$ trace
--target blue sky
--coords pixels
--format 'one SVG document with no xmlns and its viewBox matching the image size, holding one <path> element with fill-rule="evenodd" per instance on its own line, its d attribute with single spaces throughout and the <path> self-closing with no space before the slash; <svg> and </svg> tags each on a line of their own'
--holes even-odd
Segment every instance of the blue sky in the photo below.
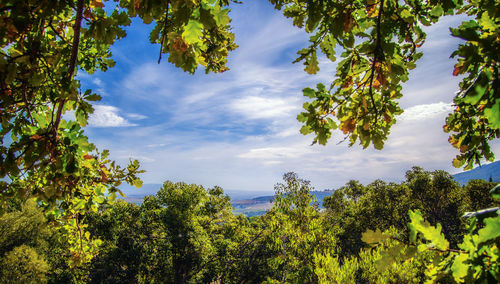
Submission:
<svg viewBox="0 0 500 284">
<path fill-rule="evenodd" d="M 293 171 L 311 182 L 316 189 L 338 188 L 351 179 L 367 183 L 379 178 L 389 181 L 401 181 L 408 169 L 415 165 L 431 170 L 442 169 L 455 173 L 461 170 L 451 167 L 451 161 L 457 153 L 448 143 L 442 128 L 460 79 L 451 75 L 455 61 L 448 57 L 459 42 L 449 35 L 448 26 L 457 26 L 461 19 L 445 18 L 438 24 L 427 29 L 428 38 L 423 48 L 424 55 L 403 89 L 405 96 L 400 102 L 406 113 L 399 117 L 383 151 L 356 146 L 349 148 L 346 143 L 336 144 L 344 138 L 337 132 L 326 146 L 310 146 L 313 136 L 301 136 L 296 118 L 304 101 L 301 90 L 321 82 L 329 85 L 335 73 L 335 65 L 324 59 L 320 60 L 320 73 L 312 76 L 305 74 L 302 63 L 292 64 L 298 50 L 307 45 L 308 34 L 296 28 L 266 1 L 260 0 L 232 6 L 232 25 L 239 48 L 229 55 L 230 72 L 206 75 L 201 68 L 193 75 L 185 73 L 170 64 L 164 55 L 162 63 L 157 65 L 159 46 L 149 44 L 148 35 L 151 28 L 135 20 L 128 30 L 128 36 L 111 48 L 117 65 L 106 72 L 79 76 L 84 89 L 89 88 L 102 95 L 103 100 L 95 105 L 95 114 L 90 118 L 86 133 L 99 149 L 109 149 L 113 158 L 124 165 L 131 159 L 138 159 L 146 173 L 142 175 L 143 182 L 157 184 L 167 180 L 200 184 L 209 187 L 218 185 L 228 190 L 271 192 L 275 183 L 280 182 L 283 173 Z M 500 145 L 497 140 L 493 145 L 494 152 L 499 155 Z"/>
</svg>

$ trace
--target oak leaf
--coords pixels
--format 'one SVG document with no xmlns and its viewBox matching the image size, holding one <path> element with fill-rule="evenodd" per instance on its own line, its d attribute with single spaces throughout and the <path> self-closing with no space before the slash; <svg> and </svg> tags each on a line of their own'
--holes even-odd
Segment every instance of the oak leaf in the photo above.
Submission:
<svg viewBox="0 0 500 284">
<path fill-rule="evenodd" d="M 183 37 L 178 37 L 175 41 L 173 46 L 174 50 L 181 52 L 186 52 L 188 48 L 188 46 L 185 41 L 181 38 Z"/>
</svg>

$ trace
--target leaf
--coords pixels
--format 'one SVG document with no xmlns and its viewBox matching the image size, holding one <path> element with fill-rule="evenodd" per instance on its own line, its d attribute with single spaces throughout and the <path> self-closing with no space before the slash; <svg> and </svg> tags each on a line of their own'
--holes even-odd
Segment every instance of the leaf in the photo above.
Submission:
<svg viewBox="0 0 500 284">
<path fill-rule="evenodd" d="M 137 188 L 138 188 L 138 189 L 142 187 L 143 183 L 142 180 L 138 179 L 137 179 L 133 181 L 133 185 Z"/>
<path fill-rule="evenodd" d="M 35 140 L 39 140 L 43 138 L 43 137 L 37 134 L 35 134 L 31 136 L 31 139 Z"/>
<path fill-rule="evenodd" d="M 351 14 L 352 13 L 348 13 L 344 14 L 344 32 L 348 33 L 351 30 L 354 20 Z"/>
<path fill-rule="evenodd" d="M 396 260 L 401 254 L 401 252 L 404 248 L 404 244 L 399 244 L 394 246 L 387 249 L 381 253 L 381 258 L 376 261 L 374 263 L 377 270 L 381 272 L 386 271 Z"/>
<path fill-rule="evenodd" d="M 78 200 L 74 207 L 74 210 L 78 210 L 84 208 L 85 204 L 85 201 L 83 200 Z"/>
<path fill-rule="evenodd" d="M 89 7 L 94 8 L 104 8 L 105 6 L 102 2 L 102 0 L 92 0 L 89 6 Z"/>
<path fill-rule="evenodd" d="M 103 98 L 99 95 L 95 94 L 92 94 L 87 96 L 86 95 L 85 100 L 92 101 L 99 101 Z"/>
<path fill-rule="evenodd" d="M 306 57 L 306 62 L 304 62 L 304 66 L 305 64 L 306 66 L 304 70 L 309 74 L 316 74 L 320 69 L 318 65 L 319 64 L 317 60 L 317 57 L 315 49 L 311 54 L 311 55 Z"/>
<path fill-rule="evenodd" d="M 341 131 L 342 130 L 344 134 L 352 133 L 355 130 L 356 126 L 356 121 L 355 121 L 351 118 L 342 123 Z"/>
<path fill-rule="evenodd" d="M 382 139 L 375 139 L 374 137 L 373 142 L 373 144 L 374 148 L 378 150 L 382 150 L 384 146 L 384 141 L 383 143 Z"/>
<path fill-rule="evenodd" d="M 494 22 L 497 20 L 498 22 L 498 18 L 490 18 L 488 13 L 489 12 L 485 11 L 481 14 L 481 17 L 478 22 L 482 27 L 484 29 L 493 32 L 500 26 Z"/>
<path fill-rule="evenodd" d="M 453 262 L 450 269 L 451 269 L 453 277 L 457 283 L 459 283 L 463 282 L 463 278 L 467 277 L 469 265 L 465 263 L 468 259 L 468 255 L 463 253 L 461 253 L 454 257 Z"/>
<path fill-rule="evenodd" d="M 225 26 L 229 24 L 230 20 L 229 16 L 227 15 L 229 10 L 227 9 L 220 9 L 218 6 L 217 8 L 219 9 L 211 9 L 211 14 L 213 15 L 217 25 L 220 26 Z"/>
<path fill-rule="evenodd" d="M 482 98 L 487 88 L 486 86 L 476 85 L 478 86 L 475 86 L 474 90 L 469 91 L 465 97 L 464 98 L 464 102 L 468 103 L 469 104 L 476 105 Z"/>
<path fill-rule="evenodd" d="M 366 10 L 369 18 L 377 17 L 378 15 L 377 5 L 373 4 L 368 4 L 370 5 L 366 7 Z"/>
<path fill-rule="evenodd" d="M 100 171 L 100 173 L 101 179 L 103 183 L 107 183 L 108 181 L 108 177 L 104 171 Z"/>
<path fill-rule="evenodd" d="M 316 95 L 316 93 L 314 89 L 308 87 L 301 90 L 303 91 L 303 95 L 310 98 L 314 98 Z"/>
<path fill-rule="evenodd" d="M 452 164 L 455 168 L 457 168 L 462 167 L 465 163 L 466 161 L 463 159 L 454 158 Z"/>
<path fill-rule="evenodd" d="M 421 233 L 424 239 L 430 241 L 437 249 L 445 250 L 449 248 L 449 243 L 441 232 L 441 225 L 438 223 L 436 227 L 432 226 L 426 221 L 424 220 L 422 215 L 418 209 L 414 211 L 410 210 L 409 213 L 411 222 L 409 224 L 410 234 L 410 238 L 412 242 L 416 242 L 416 234 Z"/>
<path fill-rule="evenodd" d="M 406 22 L 411 23 L 414 21 L 414 17 L 412 13 L 408 10 L 407 9 L 403 9 L 400 14 L 401 18 L 405 20 Z"/>
<path fill-rule="evenodd" d="M 439 5 L 435 6 L 431 11 L 430 14 L 435 17 L 439 17 L 443 15 L 443 9 L 441 5 Z"/>
<path fill-rule="evenodd" d="M 500 129 L 500 98 L 497 98 L 494 105 L 492 107 L 484 109 L 484 114 L 487 119 L 488 119 L 489 125 L 492 128 L 496 129 Z"/>
<path fill-rule="evenodd" d="M 306 135 L 312 132 L 313 132 L 311 128 L 309 127 L 311 126 L 305 125 L 301 127 L 300 132 L 301 134 Z"/>
<path fill-rule="evenodd" d="M 380 231 L 381 230 L 377 228 L 376 231 L 370 230 L 370 229 L 366 231 L 362 234 L 361 240 L 365 243 L 369 245 L 374 245 L 379 243 L 390 238 L 390 235 L 385 234 Z"/>
<path fill-rule="evenodd" d="M 202 41 L 203 32 L 202 31 L 203 25 L 199 22 L 194 20 L 190 20 L 186 26 L 184 28 L 184 32 L 182 33 L 182 37 L 187 44 L 194 44 L 198 43 Z"/>
<path fill-rule="evenodd" d="M 188 48 L 188 46 L 186 42 L 184 41 L 182 37 L 177 37 L 179 38 L 175 39 L 173 47 L 174 50 L 180 52 L 186 52 Z"/>
<path fill-rule="evenodd" d="M 495 240 L 500 237 L 500 216 L 489 218 L 484 219 L 485 227 L 479 230 L 478 233 L 478 242 L 479 244 Z"/>
</svg>

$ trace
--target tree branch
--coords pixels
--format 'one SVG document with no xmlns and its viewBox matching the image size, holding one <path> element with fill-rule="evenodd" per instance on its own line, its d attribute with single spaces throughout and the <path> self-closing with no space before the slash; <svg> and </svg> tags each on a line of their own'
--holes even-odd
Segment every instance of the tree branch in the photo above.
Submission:
<svg viewBox="0 0 500 284">
<path fill-rule="evenodd" d="M 167 1 L 167 3 L 165 15 L 164 25 L 162 33 L 160 50 L 159 55 L 158 64 L 160 64 L 162 57 L 163 48 L 165 39 L 165 34 L 167 27 L 169 11 L 169 7 L 170 1 Z"/>
<path fill-rule="evenodd" d="M 79 44 L 80 40 L 80 36 L 81 24 L 84 7 L 84 0 L 78 0 L 77 5 L 75 22 L 73 28 L 74 32 L 74 36 L 73 40 L 72 49 L 67 76 L 68 79 L 71 80 L 74 74 L 77 62 Z M 66 100 L 62 97 L 59 101 L 56 120 L 54 126 L 53 125 L 54 136 L 56 136 L 59 125 L 61 119 L 63 108 Z"/>
<path fill-rule="evenodd" d="M 383 58 L 383 53 L 380 57 L 378 53 L 383 52 L 381 49 L 381 20 L 383 12 L 383 10 L 384 0 L 381 0 L 381 2 L 379 8 L 379 13 L 377 19 L 376 33 L 377 33 L 376 39 L 376 43 L 374 51 L 374 57 L 372 62 L 370 79 L 369 92 L 370 97 L 373 107 L 375 114 L 375 123 L 373 124 L 376 124 L 378 120 L 378 109 L 377 109 L 373 93 L 373 85 L 376 66 L 375 66 L 379 59 Z"/>
</svg>

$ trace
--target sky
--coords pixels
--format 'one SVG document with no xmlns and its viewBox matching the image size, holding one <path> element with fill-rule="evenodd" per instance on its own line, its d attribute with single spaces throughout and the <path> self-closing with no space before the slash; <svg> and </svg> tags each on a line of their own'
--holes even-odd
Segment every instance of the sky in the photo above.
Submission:
<svg viewBox="0 0 500 284">
<path fill-rule="evenodd" d="M 135 20 L 127 30 L 128 35 L 112 47 L 113 57 L 117 65 L 106 72 L 79 75 L 83 89 L 89 88 L 102 96 L 102 100 L 94 105 L 95 110 L 85 130 L 90 140 L 100 149 L 109 149 L 113 159 L 125 166 L 130 159 L 138 159 L 145 173 L 140 176 L 145 184 L 160 184 L 166 181 L 193 183 L 209 187 L 217 185 L 226 190 L 259 194 L 272 193 L 274 185 L 281 181 L 284 173 L 291 171 L 308 180 L 316 190 L 335 189 L 354 179 L 366 184 L 378 179 L 397 182 L 403 180 L 405 172 L 415 165 L 430 170 L 442 169 L 453 173 L 462 172 L 451 165 L 452 160 L 458 152 L 447 143 L 448 135 L 441 130 L 446 117 L 452 108 L 451 103 L 460 79 L 451 75 L 456 60 L 448 58 L 460 41 L 450 36 L 448 26 L 458 26 L 461 18 L 445 17 L 436 25 L 426 28 L 427 40 L 422 49 L 424 55 L 410 75 L 410 79 L 403 87 L 404 96 L 399 103 L 405 110 L 392 130 L 383 150 L 363 149 L 358 145 L 350 147 L 345 143 L 337 144 L 344 139 L 342 133 L 334 133 L 327 146 L 317 145 L 311 146 L 313 135 L 305 136 L 299 133 L 300 125 L 296 118 L 306 100 L 301 90 L 321 82 L 327 85 L 334 79 L 335 65 L 324 58 L 320 58 L 320 71 L 316 76 L 304 73 L 302 63 L 292 64 L 298 50 L 307 46 L 308 35 L 303 30 L 293 27 L 291 22 L 264 0 L 259 0 L 231 6 L 232 25 L 239 48 L 229 54 L 229 71 L 222 74 L 205 74 L 201 67 L 193 76 L 176 68 L 164 58 L 158 65 L 159 45 L 151 45 L 147 38 L 152 27 Z M 500 155 L 500 144 L 497 140 L 492 146 L 495 153 Z M 142 194 L 140 190 L 127 190 L 127 194 Z"/>
</svg>

